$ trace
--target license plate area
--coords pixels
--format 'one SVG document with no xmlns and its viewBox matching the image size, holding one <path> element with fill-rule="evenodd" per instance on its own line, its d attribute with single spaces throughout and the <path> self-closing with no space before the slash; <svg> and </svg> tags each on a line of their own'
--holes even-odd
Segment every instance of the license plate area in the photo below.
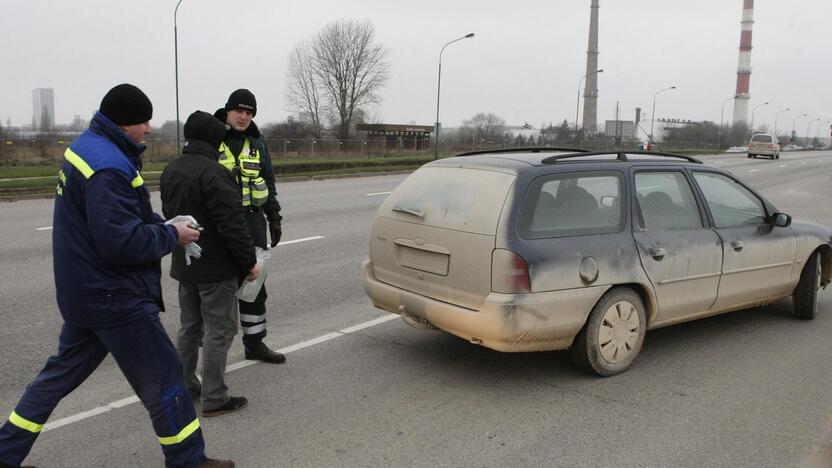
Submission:
<svg viewBox="0 0 832 468">
<path fill-rule="evenodd" d="M 438 246 L 428 245 L 420 245 L 415 242 L 405 239 L 399 239 L 395 241 L 398 259 L 398 263 L 403 267 L 442 276 L 448 276 L 450 253 L 448 250 Z"/>
</svg>

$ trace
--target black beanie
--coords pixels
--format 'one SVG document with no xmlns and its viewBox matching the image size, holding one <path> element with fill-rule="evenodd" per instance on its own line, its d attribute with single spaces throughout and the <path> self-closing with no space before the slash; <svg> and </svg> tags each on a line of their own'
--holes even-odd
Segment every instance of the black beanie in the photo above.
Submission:
<svg viewBox="0 0 832 468">
<path fill-rule="evenodd" d="M 201 111 L 194 111 L 188 118 L 184 125 L 183 132 L 186 140 L 199 140 L 208 143 L 214 148 L 218 148 L 222 142 L 226 132 L 226 125 L 209 113 Z"/>
<path fill-rule="evenodd" d="M 151 101 L 138 87 L 124 83 L 116 86 L 107 92 L 101 102 L 99 111 L 117 125 L 124 126 L 128 126 L 148 122 L 152 117 L 153 110 Z"/>
<path fill-rule="evenodd" d="M 253 115 L 256 115 L 257 110 L 256 99 L 253 93 L 246 89 L 239 89 L 231 93 L 225 106 L 226 111 L 236 109 L 242 109 L 251 111 Z"/>
</svg>

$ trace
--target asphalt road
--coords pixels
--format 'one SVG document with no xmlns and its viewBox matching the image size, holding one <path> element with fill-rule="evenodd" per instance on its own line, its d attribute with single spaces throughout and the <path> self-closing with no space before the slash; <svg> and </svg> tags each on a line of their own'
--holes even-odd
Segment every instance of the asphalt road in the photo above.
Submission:
<svg viewBox="0 0 832 468">
<path fill-rule="evenodd" d="M 470 344 L 445 333 L 418 331 L 372 306 L 360 286 L 360 264 L 367 252 L 370 219 L 383 198 L 405 175 L 285 183 L 278 187 L 284 216 L 284 242 L 273 256 L 269 278 L 269 345 L 288 351 L 288 363 L 279 366 L 244 362 L 239 341 L 232 348 L 227 382 L 233 394 L 248 396 L 251 405 L 238 413 L 201 420 L 210 455 L 235 459 L 240 467 L 463 466 L 742 467 L 820 467 L 832 465 L 832 293 L 823 293 L 818 319 L 808 322 L 791 319 L 789 301 L 648 332 L 642 353 L 630 372 L 611 378 L 597 378 L 576 370 L 566 353 L 503 354 Z M 9 414 L 24 388 L 56 348 L 61 321 L 55 303 L 51 264 L 51 199 L 0 203 L 0 414 Z M 40 467 L 160 467 L 164 465 L 149 419 L 109 357 L 89 380 L 59 405 L 27 461 Z M 704 161 L 730 170 L 764 193 L 780 210 L 799 218 L 832 226 L 832 152 L 783 153 L 780 160 L 747 159 L 744 154 L 705 156 Z M 178 317 L 175 282 L 167 278 L 163 284 L 168 311 L 162 316 L 168 331 L 174 334 Z"/>
</svg>

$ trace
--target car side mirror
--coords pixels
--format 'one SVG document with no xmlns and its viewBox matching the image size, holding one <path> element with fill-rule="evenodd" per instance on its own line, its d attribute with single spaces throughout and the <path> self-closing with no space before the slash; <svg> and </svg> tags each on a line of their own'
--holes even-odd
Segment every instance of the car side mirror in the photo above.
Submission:
<svg viewBox="0 0 832 468">
<path fill-rule="evenodd" d="M 792 220 L 791 216 L 784 213 L 778 213 L 773 213 L 771 220 L 773 225 L 777 227 L 786 227 L 790 225 Z"/>
</svg>

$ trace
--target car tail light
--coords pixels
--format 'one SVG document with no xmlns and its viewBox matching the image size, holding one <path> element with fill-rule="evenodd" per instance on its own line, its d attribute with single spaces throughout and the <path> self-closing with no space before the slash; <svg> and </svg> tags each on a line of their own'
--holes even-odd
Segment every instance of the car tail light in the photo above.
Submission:
<svg viewBox="0 0 832 468">
<path fill-rule="evenodd" d="M 503 249 L 495 249 L 492 255 L 492 291 L 497 293 L 516 294 L 527 293 L 531 292 L 529 269 L 528 265 L 522 257 L 512 251 Z"/>
</svg>

